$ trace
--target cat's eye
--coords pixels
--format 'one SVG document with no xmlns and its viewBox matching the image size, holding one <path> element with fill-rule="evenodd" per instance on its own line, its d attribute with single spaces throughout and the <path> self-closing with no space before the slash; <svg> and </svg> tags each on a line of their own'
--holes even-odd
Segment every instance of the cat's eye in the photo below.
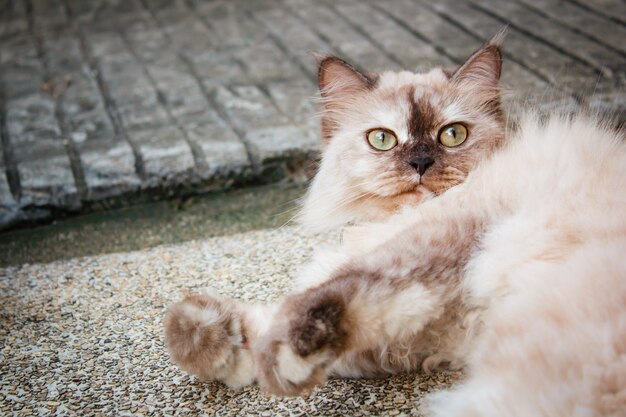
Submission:
<svg viewBox="0 0 626 417">
<path fill-rule="evenodd" d="M 369 132 L 367 136 L 368 141 L 372 147 L 378 150 L 386 151 L 391 149 L 397 145 L 397 139 L 394 134 L 388 131 L 380 129 L 376 129 Z"/>
<path fill-rule="evenodd" d="M 440 131 L 439 136 L 439 140 L 444 146 L 449 147 L 453 147 L 457 146 L 461 144 L 467 139 L 468 135 L 468 131 L 466 127 L 462 124 L 458 123 L 454 123 L 446 126 Z"/>
</svg>

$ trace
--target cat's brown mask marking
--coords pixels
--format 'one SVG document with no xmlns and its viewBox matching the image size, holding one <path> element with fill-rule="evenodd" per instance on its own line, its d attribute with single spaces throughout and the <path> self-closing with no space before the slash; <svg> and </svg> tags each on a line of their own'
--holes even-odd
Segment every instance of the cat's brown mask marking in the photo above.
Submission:
<svg viewBox="0 0 626 417">
<path fill-rule="evenodd" d="M 410 106 L 410 112 L 408 122 L 408 130 L 411 147 L 406 147 L 406 151 L 402 156 L 412 168 L 417 170 L 421 177 L 425 176 L 428 168 L 436 164 L 441 158 L 441 150 L 437 144 L 436 139 L 436 132 L 438 128 L 442 123 L 441 119 L 431 104 L 429 100 L 423 97 L 418 100 L 414 100 L 415 94 L 415 88 L 409 90 L 408 98 Z M 433 138 L 433 132 L 435 132 L 435 138 Z M 425 163 L 425 159 L 430 162 Z"/>
<path fill-rule="evenodd" d="M 415 88 L 409 89 L 407 100 L 410 105 L 410 113 L 407 121 L 409 136 L 412 140 L 416 141 L 425 146 L 430 145 L 432 141 L 431 132 L 436 129 L 441 123 L 439 116 L 428 99 L 425 96 L 415 101 Z"/>
<path fill-rule="evenodd" d="M 327 57 L 320 61 L 319 76 L 323 162 L 309 192 L 300 220 L 309 227 L 323 229 L 355 221 L 383 219 L 404 206 L 417 204 L 463 182 L 471 170 L 502 144 L 505 132 L 504 120 L 500 107 L 500 94 L 498 84 L 501 68 L 500 38 L 496 37 L 481 48 L 452 73 L 436 68 L 426 73 L 398 72 L 389 71 L 373 74 L 361 71 L 338 57 Z M 468 129 L 467 139 L 457 147 L 446 147 L 439 142 L 439 131 L 451 123 L 460 123 Z M 387 150 L 373 149 L 366 135 L 374 129 L 383 129 L 394 133 L 398 144 Z"/>
</svg>

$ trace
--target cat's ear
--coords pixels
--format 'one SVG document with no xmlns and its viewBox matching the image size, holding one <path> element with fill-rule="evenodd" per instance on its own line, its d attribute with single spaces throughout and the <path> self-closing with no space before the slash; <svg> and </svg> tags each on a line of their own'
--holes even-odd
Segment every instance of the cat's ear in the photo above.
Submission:
<svg viewBox="0 0 626 417">
<path fill-rule="evenodd" d="M 340 58 L 332 56 L 321 59 L 319 66 L 318 77 L 319 87 L 322 97 L 329 99 L 338 98 L 362 91 L 366 91 L 372 88 L 376 82 L 375 78 L 364 73 Z"/>
<path fill-rule="evenodd" d="M 502 55 L 500 46 L 506 34 L 507 29 L 505 28 L 498 33 L 478 50 L 471 55 L 466 62 L 459 67 L 456 71 L 447 73 L 448 77 L 453 83 L 465 85 L 476 88 L 486 88 L 490 90 L 496 89 L 500 78 L 502 63 Z"/>
<path fill-rule="evenodd" d="M 349 107 L 353 99 L 360 93 L 373 89 L 377 80 L 377 76 L 373 75 L 369 75 L 357 69 L 343 60 L 333 56 L 321 58 L 320 61 L 318 75 L 319 86 L 323 110 L 321 114 L 321 139 L 327 142 L 330 141 L 339 124 L 343 108 Z"/>
</svg>

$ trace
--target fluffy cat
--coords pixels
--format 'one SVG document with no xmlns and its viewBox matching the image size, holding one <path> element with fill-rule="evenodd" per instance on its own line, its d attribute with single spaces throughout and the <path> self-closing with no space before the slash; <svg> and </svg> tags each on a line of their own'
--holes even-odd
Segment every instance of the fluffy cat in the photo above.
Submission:
<svg viewBox="0 0 626 417">
<path fill-rule="evenodd" d="M 324 148 L 320 168 L 312 183 L 300 217 L 300 223 L 314 230 L 323 230 L 355 221 L 372 220 L 383 220 L 403 206 L 417 204 L 462 182 L 473 167 L 486 157 L 503 142 L 505 128 L 498 87 L 501 65 L 499 43 L 503 35 L 499 34 L 469 58 L 466 63 L 454 72 L 437 68 L 425 74 L 417 74 L 407 71 L 366 74 L 357 70 L 339 58 L 329 57 L 321 61 L 319 71 L 319 84 L 322 104 L 321 135 Z M 461 148 L 442 146 L 436 138 L 445 128 L 454 128 L 454 122 L 461 120 L 472 133 L 472 139 Z M 398 143 L 391 149 L 382 152 L 367 141 L 377 134 L 391 135 L 386 138 Z"/>
<path fill-rule="evenodd" d="M 363 73 L 339 58 L 329 57 L 320 61 L 319 78 L 322 107 L 321 132 L 323 151 L 321 166 L 311 186 L 300 216 L 301 223 L 312 230 L 321 230 L 354 221 L 373 221 L 387 218 L 402 207 L 417 204 L 463 181 L 469 171 L 503 143 L 505 129 L 497 85 L 500 74 L 501 57 L 499 47 L 500 38 L 496 37 L 471 56 L 466 63 L 453 72 L 436 68 L 425 75 L 406 72 Z M 206 378 L 222 380 L 232 387 L 251 383 L 256 377 L 249 347 L 270 321 L 275 306 L 248 306 L 215 294 L 196 294 L 171 307 L 166 320 L 166 341 L 173 360 L 190 373 Z M 419 368 L 423 352 L 407 357 L 405 345 L 401 344 L 397 350 L 385 345 L 365 355 L 350 356 L 337 362 L 335 373 L 345 376 L 367 376 Z M 320 254 L 295 287 L 300 289 L 315 285 L 320 278 L 325 280 L 326 272 L 318 271 L 323 265 L 330 270 L 333 264 L 341 263 L 348 252 L 361 252 L 368 245 L 379 244 L 378 236 L 371 239 L 366 226 L 351 227 L 342 249 Z M 472 130 L 471 137 L 461 149 L 437 145 L 437 135 L 444 127 L 461 119 Z M 392 132 L 397 143 L 395 147 L 386 151 L 377 150 L 368 142 L 370 132 Z M 198 341 L 205 344 L 190 343 L 190 339 Z M 202 337 L 197 335 L 196 330 L 204 332 Z"/>
<path fill-rule="evenodd" d="M 623 416 L 626 404 L 626 145 L 623 136 L 591 116 L 525 118 L 514 136 L 506 139 L 497 84 L 501 63 L 498 37 L 481 48 L 456 71 L 436 69 L 427 74 L 393 73 L 366 75 L 334 57 L 320 63 L 320 84 L 325 110 L 321 128 L 326 145 L 321 168 L 304 206 L 302 219 L 317 228 L 329 223 L 371 220 L 339 248 L 316 259 L 294 292 L 275 305 L 247 305 L 212 293 L 194 294 L 171 306 L 166 317 L 166 343 L 173 361 L 190 373 L 236 387 L 257 381 L 265 391 L 292 396 L 324 381 L 329 375 L 366 376 L 435 367 L 441 362 L 466 369 L 467 378 L 455 388 L 435 394 L 427 404 L 431 416 Z M 341 191 L 333 195 L 333 181 Z"/>
</svg>

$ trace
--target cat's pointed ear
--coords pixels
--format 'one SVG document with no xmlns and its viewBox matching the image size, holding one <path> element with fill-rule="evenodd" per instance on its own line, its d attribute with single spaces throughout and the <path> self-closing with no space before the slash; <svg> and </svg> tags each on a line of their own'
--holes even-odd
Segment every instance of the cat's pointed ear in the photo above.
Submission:
<svg viewBox="0 0 626 417">
<path fill-rule="evenodd" d="M 326 57 L 320 59 L 318 75 L 319 86 L 323 110 L 321 114 L 321 137 L 323 141 L 327 142 L 331 140 L 342 118 L 342 112 L 344 108 L 349 107 L 355 97 L 362 93 L 372 89 L 375 85 L 377 81 L 377 76 L 373 75 L 369 75 L 357 69 L 343 60 L 334 56 Z"/>
<path fill-rule="evenodd" d="M 471 55 L 466 62 L 455 71 L 448 74 L 450 80 L 455 83 L 460 84 L 469 84 L 475 87 L 493 89 L 497 88 L 498 82 L 500 77 L 502 64 L 502 55 L 500 46 L 508 29 L 504 28 L 478 50 Z"/>
<path fill-rule="evenodd" d="M 319 64 L 318 79 L 321 96 L 327 99 L 339 98 L 359 92 L 369 90 L 375 85 L 376 79 L 373 77 L 364 73 L 340 58 L 332 56 L 321 59 Z"/>
</svg>

